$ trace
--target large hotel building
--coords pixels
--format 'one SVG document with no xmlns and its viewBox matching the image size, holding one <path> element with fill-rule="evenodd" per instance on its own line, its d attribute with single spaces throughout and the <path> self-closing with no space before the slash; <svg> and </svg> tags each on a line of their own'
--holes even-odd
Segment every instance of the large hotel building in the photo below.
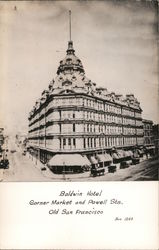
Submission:
<svg viewBox="0 0 159 250">
<path fill-rule="evenodd" d="M 46 163 L 49 159 L 58 154 L 69 154 L 70 158 L 73 154 L 80 155 L 86 159 L 91 161 L 91 157 L 105 155 L 107 154 L 112 155 L 112 149 L 130 152 L 133 148 L 142 146 L 144 138 L 143 135 L 142 110 L 139 102 L 132 93 L 124 96 L 110 92 L 106 88 L 100 87 L 86 77 L 84 68 L 80 59 L 75 55 L 75 51 L 73 47 L 73 43 L 70 39 L 66 53 L 66 57 L 60 61 L 55 80 L 52 80 L 47 90 L 44 90 L 40 98 L 36 103 L 29 115 L 29 145 L 31 152 L 43 162 Z"/>
</svg>

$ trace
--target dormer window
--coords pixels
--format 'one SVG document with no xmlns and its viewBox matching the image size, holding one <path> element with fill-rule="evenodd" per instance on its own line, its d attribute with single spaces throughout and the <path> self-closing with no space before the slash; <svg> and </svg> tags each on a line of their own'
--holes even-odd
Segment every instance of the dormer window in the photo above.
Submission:
<svg viewBox="0 0 159 250">
<path fill-rule="evenodd" d="M 81 62 L 78 58 L 77 60 L 77 64 L 81 65 Z"/>
<path fill-rule="evenodd" d="M 66 61 L 67 64 L 71 64 L 72 59 L 71 58 L 67 58 Z"/>
<path fill-rule="evenodd" d="M 62 81 L 63 79 L 63 77 L 59 77 L 59 80 Z"/>
<path fill-rule="evenodd" d="M 75 75 L 74 77 L 73 75 L 72 80 L 75 81 L 76 79 Z"/>
<path fill-rule="evenodd" d="M 62 85 L 63 86 L 68 86 L 72 85 L 72 82 L 68 80 L 67 80 L 63 82 Z"/>
</svg>

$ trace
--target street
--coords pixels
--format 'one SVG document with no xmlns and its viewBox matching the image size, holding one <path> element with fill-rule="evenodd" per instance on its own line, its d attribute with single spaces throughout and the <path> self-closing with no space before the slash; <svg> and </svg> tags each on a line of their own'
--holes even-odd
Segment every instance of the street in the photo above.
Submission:
<svg viewBox="0 0 159 250">
<path fill-rule="evenodd" d="M 145 160 L 140 163 L 136 165 L 132 165 L 128 168 L 124 169 L 120 169 L 118 170 L 114 173 L 109 173 L 104 176 L 101 177 L 100 180 L 105 181 L 147 181 L 158 180 L 158 173 L 159 163 L 159 159 L 156 159 L 155 158 L 151 159 Z M 94 179 L 97 180 L 98 177 Z"/>
<path fill-rule="evenodd" d="M 44 181 L 42 182 L 49 181 L 141 181 L 158 180 L 158 171 L 159 161 L 157 158 L 145 160 L 136 165 L 132 165 L 128 168 L 124 169 L 119 169 L 114 173 L 105 173 L 105 175 L 95 177 L 91 177 L 89 172 L 82 173 L 76 174 L 64 174 L 66 175 L 55 174 L 46 167 L 46 170 L 42 171 L 41 169 L 43 165 L 29 154 L 23 155 L 21 148 L 14 145 L 15 151 L 14 153 L 8 152 L 8 157 L 10 164 L 8 169 L 3 169 L 3 180 L 1 180 L 5 182 L 10 181 Z"/>
<path fill-rule="evenodd" d="M 0 169 L 0 181 L 8 182 L 11 181 L 21 181 L 19 182 L 27 181 L 25 182 L 31 181 L 44 181 L 42 182 L 49 181 L 147 181 L 158 180 L 159 159 L 156 157 L 145 160 L 141 159 L 140 163 L 136 165 L 130 165 L 130 167 L 123 169 L 118 168 L 115 173 L 108 173 L 106 167 L 106 171 L 104 175 L 95 177 L 90 176 L 90 172 L 79 173 L 75 174 L 54 174 L 46 165 L 44 171 L 44 165 L 39 161 L 32 156 L 27 152 L 26 155 L 23 155 L 23 150 L 21 146 L 16 144 L 14 140 L 10 140 L 6 146 L 8 148 L 7 157 L 9 161 L 9 169 Z"/>
<path fill-rule="evenodd" d="M 22 151 L 21 148 L 16 145 L 15 144 L 15 143 L 11 141 L 9 147 L 8 145 L 9 151 L 7 154 L 7 158 L 9 159 L 9 169 L 4 169 L 3 172 L 3 181 L 45 181 L 49 181 L 49 178 L 44 176 L 41 170 L 40 169 L 40 164 L 36 164 L 36 162 L 33 162 L 31 156 L 27 155 L 22 155 Z M 15 150 L 16 151 L 12 153 L 11 150 Z"/>
</svg>

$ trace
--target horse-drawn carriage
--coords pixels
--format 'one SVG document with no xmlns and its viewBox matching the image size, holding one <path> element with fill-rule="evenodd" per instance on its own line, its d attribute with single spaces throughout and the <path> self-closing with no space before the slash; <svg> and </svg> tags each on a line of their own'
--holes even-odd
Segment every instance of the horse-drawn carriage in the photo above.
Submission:
<svg viewBox="0 0 159 250">
<path fill-rule="evenodd" d="M 0 168 L 7 169 L 9 168 L 9 160 L 7 159 L 2 159 L 0 162 Z"/>
<path fill-rule="evenodd" d="M 91 168 L 91 175 L 94 177 L 100 175 L 104 175 L 105 171 L 105 168 L 103 167 L 95 167 L 95 166 Z"/>
</svg>

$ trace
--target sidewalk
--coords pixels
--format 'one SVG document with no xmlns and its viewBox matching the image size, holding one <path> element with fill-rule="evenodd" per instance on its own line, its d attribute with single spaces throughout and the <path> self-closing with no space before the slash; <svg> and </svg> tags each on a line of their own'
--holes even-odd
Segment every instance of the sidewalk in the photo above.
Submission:
<svg viewBox="0 0 159 250">
<path fill-rule="evenodd" d="M 50 179 L 57 181 L 69 181 L 77 179 L 77 180 L 88 178 L 90 177 L 90 173 L 89 171 L 87 172 L 82 173 L 68 174 L 54 174 L 46 165 L 42 163 L 37 159 L 33 157 L 29 154 L 27 154 L 26 157 L 28 157 L 29 160 L 33 163 L 36 168 L 40 170 L 42 175 Z M 41 170 L 42 168 L 46 168 L 46 170 Z"/>
<path fill-rule="evenodd" d="M 43 176 L 51 180 L 52 181 L 67 181 L 71 182 L 72 181 L 111 181 L 132 180 L 141 175 L 142 175 L 143 169 L 144 171 L 146 167 L 143 166 L 147 165 L 146 166 L 150 164 L 149 161 L 154 160 L 150 158 L 148 160 L 146 159 L 140 159 L 140 163 L 136 165 L 130 165 L 130 167 L 124 169 L 120 169 L 119 164 L 117 166 L 117 171 L 114 173 L 108 173 L 107 169 L 105 169 L 105 175 L 98 176 L 94 177 L 90 176 L 90 171 L 82 173 L 68 174 L 55 174 L 44 164 L 30 155 L 26 155 L 32 164 L 34 164 L 35 168 L 37 168 Z M 46 170 L 42 170 L 42 168 L 46 168 Z"/>
</svg>

